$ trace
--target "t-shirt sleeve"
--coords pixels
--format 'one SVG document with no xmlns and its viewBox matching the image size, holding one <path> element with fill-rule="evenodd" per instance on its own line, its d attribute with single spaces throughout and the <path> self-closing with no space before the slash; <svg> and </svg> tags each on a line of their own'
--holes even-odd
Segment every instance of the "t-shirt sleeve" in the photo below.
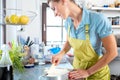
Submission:
<svg viewBox="0 0 120 80">
<path fill-rule="evenodd" d="M 102 13 L 99 17 L 98 24 L 97 25 L 97 29 L 96 27 L 97 31 L 97 32 L 100 38 L 104 38 L 104 37 L 108 36 L 113 33 L 112 28 L 112 26 L 110 22 L 107 18 L 108 17 L 105 17 Z"/>
</svg>

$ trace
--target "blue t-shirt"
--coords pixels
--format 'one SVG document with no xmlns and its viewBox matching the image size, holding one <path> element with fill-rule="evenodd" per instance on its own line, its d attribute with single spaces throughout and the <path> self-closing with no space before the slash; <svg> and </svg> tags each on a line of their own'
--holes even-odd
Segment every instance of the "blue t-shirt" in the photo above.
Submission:
<svg viewBox="0 0 120 80">
<path fill-rule="evenodd" d="M 75 29 L 71 18 L 69 17 L 66 19 L 65 24 L 66 25 L 64 25 L 67 32 L 68 34 L 68 26 L 70 26 L 70 37 L 74 37 L 73 38 L 85 40 L 86 39 L 85 34 L 85 25 L 88 24 L 89 24 L 89 29 L 90 41 L 92 45 L 92 46 L 98 55 L 102 55 L 102 44 L 101 39 L 105 37 L 110 35 L 111 33 L 112 35 L 112 27 L 110 22 L 103 14 L 91 11 L 84 8 L 83 7 L 82 19 L 80 23 L 77 28 L 78 29 Z"/>
</svg>

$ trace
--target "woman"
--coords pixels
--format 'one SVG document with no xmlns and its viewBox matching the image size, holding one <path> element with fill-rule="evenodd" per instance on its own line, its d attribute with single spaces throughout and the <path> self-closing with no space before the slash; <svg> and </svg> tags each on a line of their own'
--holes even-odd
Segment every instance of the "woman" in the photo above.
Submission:
<svg viewBox="0 0 120 80">
<path fill-rule="evenodd" d="M 74 57 L 73 66 L 75 69 L 68 74 L 70 80 L 76 80 L 80 79 L 91 80 L 110 80 L 110 73 L 108 65 L 117 55 L 118 54 L 117 51 L 116 42 L 113 34 L 111 28 L 111 24 L 110 24 L 108 19 L 103 15 L 99 13 L 93 12 L 85 9 L 84 7 L 82 8 L 77 5 L 74 0 L 48 0 L 48 4 L 50 7 L 54 12 L 55 16 L 59 16 L 67 21 L 65 23 L 65 28 L 67 32 L 67 40 L 65 43 L 63 48 L 60 52 L 60 53 L 54 56 L 53 55 L 52 62 L 53 64 L 58 65 L 64 54 L 72 47 L 74 50 Z M 106 51 L 103 55 L 102 53 L 102 45 L 103 45 Z"/>
</svg>

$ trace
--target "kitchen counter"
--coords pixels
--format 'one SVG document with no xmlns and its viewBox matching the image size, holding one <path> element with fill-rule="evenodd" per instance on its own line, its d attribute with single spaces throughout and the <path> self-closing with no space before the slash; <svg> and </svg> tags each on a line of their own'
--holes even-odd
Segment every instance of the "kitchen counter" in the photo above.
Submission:
<svg viewBox="0 0 120 80">
<path fill-rule="evenodd" d="M 120 75 L 120 60 L 113 60 L 109 65 L 111 74 L 118 75 Z"/>
<path fill-rule="evenodd" d="M 31 68 L 25 68 L 25 72 L 23 73 L 15 72 L 14 75 L 14 80 L 42 80 L 40 78 L 42 74 L 43 76 L 43 73 L 45 69 L 50 67 L 52 65 L 50 64 L 46 64 L 44 65 L 36 65 L 35 67 Z M 67 61 L 66 63 L 62 63 L 57 66 L 57 68 L 62 68 L 73 69 L 72 65 Z"/>
</svg>

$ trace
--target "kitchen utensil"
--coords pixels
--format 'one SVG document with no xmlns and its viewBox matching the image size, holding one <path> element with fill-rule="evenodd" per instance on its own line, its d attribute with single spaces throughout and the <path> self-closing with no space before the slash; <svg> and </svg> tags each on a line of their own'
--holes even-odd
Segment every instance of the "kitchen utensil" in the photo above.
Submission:
<svg viewBox="0 0 120 80">
<path fill-rule="evenodd" d="M 29 47 L 35 43 L 32 41 L 30 41 L 30 37 L 28 36 L 26 41 L 25 44 L 26 45 Z"/>
<path fill-rule="evenodd" d="M 33 68 L 34 66 L 34 64 L 28 64 L 23 67 L 27 68 Z"/>
<path fill-rule="evenodd" d="M 44 76 L 45 80 L 68 80 L 68 74 L 69 70 L 64 68 L 55 68 L 54 64 L 52 67 L 51 65 L 52 70 L 53 68 L 55 69 L 46 75 L 46 73 Z M 45 73 L 49 71 L 49 69 L 43 72 L 45 72 Z"/>
<path fill-rule="evenodd" d="M 53 70 L 54 71 L 56 67 L 55 64 L 52 64 L 48 71 L 47 70 L 48 75 L 50 72 L 51 74 Z"/>
<path fill-rule="evenodd" d="M 8 46 L 7 45 L 3 45 L 2 48 L 2 52 L 3 50 L 2 55 L 2 56 L 0 60 L 0 80 L 13 80 L 13 73 L 12 75 L 13 72 L 12 61 L 8 52 Z"/>
<path fill-rule="evenodd" d="M 13 70 L 12 66 L 8 66 L 4 67 L 0 67 L 0 80 L 13 80 Z"/>
<path fill-rule="evenodd" d="M 28 48 L 29 47 L 35 43 L 32 41 L 28 44 Z"/>
<path fill-rule="evenodd" d="M 25 45 L 29 45 L 28 44 L 30 40 L 30 37 L 28 35 Z"/>
</svg>

